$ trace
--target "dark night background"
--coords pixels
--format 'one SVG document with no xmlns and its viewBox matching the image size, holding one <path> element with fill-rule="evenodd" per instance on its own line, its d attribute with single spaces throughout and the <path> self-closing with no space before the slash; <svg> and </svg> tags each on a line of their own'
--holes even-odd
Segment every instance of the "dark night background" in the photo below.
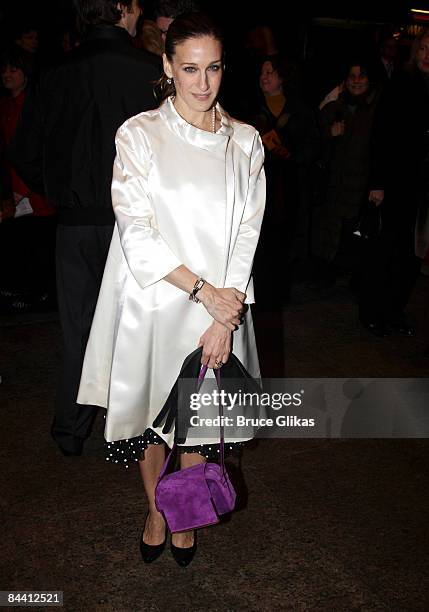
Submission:
<svg viewBox="0 0 429 612">
<path fill-rule="evenodd" d="M 243 48 L 245 31 L 257 25 L 270 25 L 275 33 L 279 50 L 295 61 L 305 61 L 315 98 L 322 96 L 338 81 L 344 59 L 359 52 L 369 53 L 374 50 L 380 33 L 387 28 L 402 33 L 400 50 L 403 59 L 407 59 L 411 38 L 407 29 L 413 23 L 410 8 L 428 9 L 429 5 L 421 1 L 403 0 L 388 3 L 314 2 L 287 2 L 283 0 L 266 0 L 260 2 L 221 0 L 200 0 L 202 8 L 214 14 L 222 24 L 226 33 L 226 46 L 227 54 Z M 13 34 L 16 25 L 23 22 L 37 25 L 40 33 L 40 51 L 48 60 L 55 56 L 60 44 L 62 33 L 73 22 L 74 14 L 72 0 L 62 0 L 39 2 L 24 0 L 15 4 L 7 3 L 3 0 L 0 4 L 0 32 L 3 45 Z M 153 18 L 152 0 L 143 1 L 145 18 Z"/>
<path fill-rule="evenodd" d="M 287 2 L 283 0 L 264 0 L 263 2 L 238 0 L 200 0 L 202 7 L 216 15 L 227 31 L 235 37 L 239 37 L 247 27 L 258 24 L 272 25 L 279 32 L 283 32 L 283 37 L 288 38 L 290 44 L 296 41 L 303 29 L 308 29 L 315 18 L 332 18 L 367 22 L 373 25 L 387 23 L 398 25 L 404 25 L 411 22 L 410 9 L 415 8 L 429 9 L 429 3 L 399 0 L 387 3 L 342 2 Z M 53 33 L 69 22 L 73 15 L 72 0 L 40 1 L 22 0 L 16 3 L 1 1 L 0 6 L 0 16 L 3 39 L 13 28 L 14 21 L 34 21 L 40 28 L 42 34 L 54 40 Z M 144 13 L 147 18 L 152 18 L 152 0 L 143 1 Z"/>
</svg>

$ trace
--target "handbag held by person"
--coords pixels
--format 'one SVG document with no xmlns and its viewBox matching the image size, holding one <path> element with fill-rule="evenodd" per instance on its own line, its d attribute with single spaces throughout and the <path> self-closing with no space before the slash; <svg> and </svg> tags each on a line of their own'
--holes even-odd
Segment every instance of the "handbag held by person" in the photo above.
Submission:
<svg viewBox="0 0 429 612">
<path fill-rule="evenodd" d="M 205 462 L 165 475 L 168 465 L 175 448 L 175 443 L 167 458 L 159 477 L 155 492 L 155 501 L 158 511 L 162 513 L 172 533 L 194 529 L 218 523 L 220 516 L 232 511 L 235 506 L 236 494 L 225 467 L 224 458 L 224 437 L 223 424 L 220 428 L 220 464 Z M 198 388 L 200 387 L 208 367 L 203 365 L 198 378 Z M 215 373 L 218 386 L 220 382 L 220 370 L 216 369 Z M 219 401 L 219 409 L 220 421 L 222 424 L 222 405 Z"/>
</svg>

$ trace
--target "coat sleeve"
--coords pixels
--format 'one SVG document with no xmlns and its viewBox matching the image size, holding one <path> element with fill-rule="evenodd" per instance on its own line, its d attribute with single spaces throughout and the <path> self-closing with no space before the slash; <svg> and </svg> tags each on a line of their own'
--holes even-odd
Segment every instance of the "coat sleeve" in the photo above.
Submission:
<svg viewBox="0 0 429 612">
<path fill-rule="evenodd" d="M 234 287 L 245 293 L 250 293 L 246 303 L 253 303 L 253 291 L 248 290 L 251 275 L 254 256 L 259 238 L 265 205 L 266 192 L 265 175 L 263 166 L 264 158 L 264 151 L 261 139 L 258 134 L 254 141 L 250 164 L 249 188 L 237 236 L 229 262 L 225 282 L 225 287 Z"/>
<path fill-rule="evenodd" d="M 138 283 L 143 288 L 157 282 L 181 265 L 181 261 L 177 258 L 159 232 L 156 225 L 156 215 L 152 205 L 151 196 L 148 187 L 148 176 L 151 163 L 150 156 L 146 146 L 142 145 L 141 137 L 136 130 L 134 134 L 127 126 L 123 126 L 117 132 L 116 141 L 116 156 L 113 168 L 112 193 L 112 203 L 118 227 L 121 244 L 126 259 L 131 272 Z"/>
</svg>

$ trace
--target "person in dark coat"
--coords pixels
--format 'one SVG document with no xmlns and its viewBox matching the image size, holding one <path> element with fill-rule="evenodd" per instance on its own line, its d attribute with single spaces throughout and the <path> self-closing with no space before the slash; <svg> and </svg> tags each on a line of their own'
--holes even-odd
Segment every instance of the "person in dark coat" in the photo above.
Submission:
<svg viewBox="0 0 429 612">
<path fill-rule="evenodd" d="M 265 150 L 265 168 L 267 179 L 267 207 L 255 262 L 255 286 L 259 302 L 269 299 L 272 305 L 272 287 L 280 281 L 283 288 L 283 295 L 279 295 L 279 306 L 288 299 L 291 265 L 294 260 L 304 260 L 307 255 L 307 225 L 309 201 L 308 185 L 311 166 L 319 156 L 320 146 L 320 136 L 315 114 L 302 97 L 295 85 L 296 68 L 279 55 L 268 56 L 262 64 L 259 83 L 260 87 L 260 97 L 257 111 L 252 122 L 260 133 Z M 278 249 L 278 244 L 282 244 L 282 250 Z"/>
<path fill-rule="evenodd" d="M 160 75 L 149 54 L 133 48 L 130 35 L 135 35 L 137 21 L 141 13 L 137 0 L 75 0 L 75 6 L 87 30 L 86 36 L 78 48 L 74 49 L 65 63 L 48 71 L 41 79 L 37 89 L 25 102 L 21 124 L 11 151 L 11 158 L 18 172 L 31 188 L 44 192 L 58 210 L 57 248 L 56 253 L 58 304 L 64 343 L 64 355 L 52 434 L 62 452 L 67 455 L 81 455 L 84 440 L 89 433 L 98 408 L 78 405 L 76 401 L 83 359 L 114 225 L 110 190 L 115 149 L 114 139 L 117 129 L 127 118 L 157 106 L 153 94 L 153 83 Z"/>
<path fill-rule="evenodd" d="M 410 337 L 416 332 L 406 319 L 405 309 L 417 277 L 421 262 L 415 255 L 415 233 L 417 213 L 420 207 L 426 205 L 429 185 L 429 29 L 424 31 L 415 41 L 408 70 L 398 75 L 386 86 L 380 99 L 375 120 L 374 135 L 373 169 L 371 178 L 369 199 L 376 206 L 380 206 L 383 226 L 380 236 L 369 242 L 366 250 L 359 306 L 360 319 L 367 329 L 377 336 L 386 336 L 392 329 Z"/>
<path fill-rule="evenodd" d="M 322 158 L 326 176 L 326 191 L 320 206 L 316 208 L 313 218 L 313 233 L 312 250 L 318 264 L 320 284 L 334 282 L 338 265 L 350 273 L 357 264 L 353 246 L 353 232 L 356 227 L 359 215 L 368 198 L 370 166 L 370 143 L 372 126 L 378 91 L 372 87 L 368 65 L 364 60 L 355 58 L 348 62 L 345 72 L 344 89 L 336 100 L 325 105 L 320 112 L 320 120 L 322 136 Z"/>
</svg>

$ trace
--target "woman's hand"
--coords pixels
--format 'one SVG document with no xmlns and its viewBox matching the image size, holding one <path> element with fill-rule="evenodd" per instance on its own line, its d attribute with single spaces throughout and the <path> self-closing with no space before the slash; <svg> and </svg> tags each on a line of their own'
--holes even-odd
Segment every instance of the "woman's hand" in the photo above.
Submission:
<svg viewBox="0 0 429 612">
<path fill-rule="evenodd" d="M 376 207 L 377 206 L 378 206 L 383 202 L 384 198 L 384 190 L 371 190 L 369 194 L 369 201 L 374 203 Z"/>
<path fill-rule="evenodd" d="M 206 283 L 197 295 L 208 312 L 216 321 L 232 331 L 241 323 L 241 316 L 244 307 L 243 305 L 246 295 L 235 288 L 216 288 L 211 285 Z"/>
<path fill-rule="evenodd" d="M 217 363 L 226 363 L 229 357 L 231 350 L 231 338 L 232 332 L 223 325 L 215 321 L 214 321 L 201 337 L 198 346 L 203 348 L 201 361 L 202 365 L 206 365 L 210 368 L 218 368 Z"/>
<path fill-rule="evenodd" d="M 235 288 L 216 288 L 206 281 L 202 288 L 198 291 L 197 296 L 211 316 L 217 321 L 232 331 L 240 324 L 240 320 L 243 309 L 243 305 L 246 295 Z M 186 266 L 181 265 L 163 278 L 164 280 L 181 289 L 189 295 L 193 288 L 198 277 L 195 273 L 191 272 Z"/>
</svg>

